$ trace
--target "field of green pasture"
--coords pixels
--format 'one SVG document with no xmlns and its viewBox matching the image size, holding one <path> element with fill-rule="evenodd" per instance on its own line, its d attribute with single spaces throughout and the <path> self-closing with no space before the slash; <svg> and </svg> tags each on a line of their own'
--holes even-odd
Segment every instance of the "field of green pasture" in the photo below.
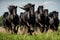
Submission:
<svg viewBox="0 0 60 40">
<path fill-rule="evenodd" d="M 24 34 L 22 35 L 12 34 L 4 33 L 0 33 L 0 40 L 60 40 L 60 26 L 59 29 L 57 32 L 53 32 L 43 33 L 31 35 Z"/>
</svg>

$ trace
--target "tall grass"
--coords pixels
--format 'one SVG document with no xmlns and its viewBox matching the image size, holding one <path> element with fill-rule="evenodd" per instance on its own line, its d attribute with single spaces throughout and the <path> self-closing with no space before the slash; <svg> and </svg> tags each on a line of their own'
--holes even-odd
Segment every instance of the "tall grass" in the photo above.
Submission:
<svg viewBox="0 0 60 40">
<path fill-rule="evenodd" d="M 2 26 L 2 15 L 0 18 L 0 26 Z"/>
<path fill-rule="evenodd" d="M 60 40 L 60 26 L 59 29 L 57 32 L 51 32 L 38 34 L 30 35 L 25 35 L 27 34 L 22 35 L 12 34 L 0 33 L 0 40 Z"/>
</svg>

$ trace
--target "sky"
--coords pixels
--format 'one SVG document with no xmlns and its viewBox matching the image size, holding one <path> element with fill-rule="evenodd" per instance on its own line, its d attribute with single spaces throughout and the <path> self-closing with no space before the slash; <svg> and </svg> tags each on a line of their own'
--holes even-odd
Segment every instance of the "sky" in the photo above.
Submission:
<svg viewBox="0 0 60 40">
<path fill-rule="evenodd" d="M 25 11 L 19 8 L 20 7 L 22 7 L 27 4 L 30 3 L 35 4 L 35 11 L 36 11 L 39 5 L 43 5 L 44 7 L 44 9 L 48 9 L 49 11 L 49 13 L 53 11 L 58 11 L 59 13 L 59 20 L 60 18 L 60 0 L 0 0 L 0 15 L 1 17 L 4 13 L 5 12 L 9 11 L 8 10 L 8 6 L 10 5 L 14 5 L 19 6 L 17 9 L 18 16 L 19 14 L 20 16 L 20 12 L 24 12 Z"/>
</svg>

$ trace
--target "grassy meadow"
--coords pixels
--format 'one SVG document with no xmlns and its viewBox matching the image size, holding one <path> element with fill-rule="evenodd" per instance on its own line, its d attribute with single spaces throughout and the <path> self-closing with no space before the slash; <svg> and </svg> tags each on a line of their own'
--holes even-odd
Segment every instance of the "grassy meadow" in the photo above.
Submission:
<svg viewBox="0 0 60 40">
<path fill-rule="evenodd" d="M 56 31 L 58 32 L 51 32 L 38 34 L 30 35 L 25 35 L 27 34 L 21 35 L 14 34 L 10 34 L 6 33 L 8 34 L 4 33 L 0 33 L 0 40 L 60 40 L 60 30 Z"/>
<path fill-rule="evenodd" d="M 0 18 L 0 26 L 2 26 L 2 15 Z"/>
</svg>

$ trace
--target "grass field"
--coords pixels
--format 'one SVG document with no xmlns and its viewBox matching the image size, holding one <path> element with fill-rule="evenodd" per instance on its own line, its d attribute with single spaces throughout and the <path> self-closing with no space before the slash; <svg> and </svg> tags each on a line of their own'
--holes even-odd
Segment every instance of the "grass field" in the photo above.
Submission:
<svg viewBox="0 0 60 40">
<path fill-rule="evenodd" d="M 0 26 L 2 26 L 2 15 L 0 18 Z"/>
<path fill-rule="evenodd" d="M 25 35 L 27 34 L 22 35 L 12 34 L 4 33 L 0 33 L 0 40 L 60 40 L 60 26 L 59 29 L 57 32 L 53 32 L 43 33 L 31 35 Z"/>
</svg>

